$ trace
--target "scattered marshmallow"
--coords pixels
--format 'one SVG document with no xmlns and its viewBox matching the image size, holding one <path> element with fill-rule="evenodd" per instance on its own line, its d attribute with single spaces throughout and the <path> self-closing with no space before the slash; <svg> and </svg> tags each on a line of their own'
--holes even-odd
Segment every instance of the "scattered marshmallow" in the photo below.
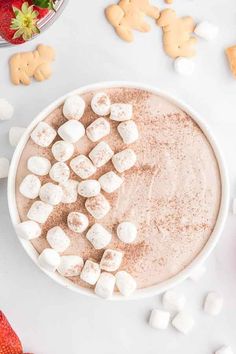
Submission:
<svg viewBox="0 0 236 354">
<path fill-rule="evenodd" d="M 89 223 L 88 219 L 86 215 L 79 212 L 72 212 L 68 214 L 67 221 L 68 226 L 70 230 L 77 233 L 81 233 L 86 230 L 89 224 Z"/>
<path fill-rule="evenodd" d="M 30 174 L 26 176 L 21 183 L 19 189 L 21 194 L 26 197 L 30 199 L 34 199 L 38 197 L 39 196 L 39 192 L 41 187 L 41 183 L 40 179 L 36 176 L 32 174 Z"/>
<path fill-rule="evenodd" d="M 84 113 L 85 109 L 85 101 L 78 95 L 73 95 L 75 96 L 71 96 L 66 99 L 63 108 L 63 115 L 69 120 L 71 119 L 80 120 Z"/>
<path fill-rule="evenodd" d="M 229 346 L 224 346 L 220 348 L 216 351 L 215 350 L 215 354 L 234 354 L 232 348 Z"/>
<path fill-rule="evenodd" d="M 131 144 L 138 140 L 139 136 L 139 132 L 136 124 L 133 120 L 129 120 L 121 123 L 118 125 L 117 129 L 122 139 L 125 144 Z"/>
<path fill-rule="evenodd" d="M 91 107 L 94 113 L 95 113 L 100 116 L 105 116 L 109 114 L 110 112 L 111 103 L 109 97 L 106 93 L 102 92 L 97 92 L 93 97 L 91 101 Z"/>
<path fill-rule="evenodd" d="M 83 179 L 86 179 L 90 177 L 96 172 L 96 168 L 88 158 L 84 155 L 79 155 L 70 161 L 70 166 L 76 175 Z"/>
<path fill-rule="evenodd" d="M 100 262 L 100 268 L 103 270 L 111 272 L 116 271 L 120 266 L 122 262 L 123 257 L 123 253 L 120 251 L 110 249 L 106 249 L 104 253 Z"/>
<path fill-rule="evenodd" d="M 46 238 L 50 246 L 58 252 L 64 252 L 70 245 L 70 239 L 66 234 L 62 228 L 58 226 L 56 226 L 48 230 Z"/>
<path fill-rule="evenodd" d="M 7 178 L 8 176 L 10 163 L 8 159 L 4 157 L 0 157 L 0 179 Z"/>
<path fill-rule="evenodd" d="M 233 206 L 232 211 L 235 216 L 236 214 L 236 198 L 234 198 L 233 201 Z"/>
<path fill-rule="evenodd" d="M 87 180 L 85 181 L 81 181 L 78 186 L 78 194 L 83 197 L 90 198 L 88 197 L 93 197 L 99 194 L 101 190 L 101 188 L 100 183 L 96 180 Z"/>
<path fill-rule="evenodd" d="M 133 107 L 131 104 L 127 104 L 117 103 L 111 105 L 111 110 L 110 119 L 116 121 L 124 121 L 129 120 L 132 118 L 133 112 Z"/>
<path fill-rule="evenodd" d="M 67 204 L 71 203 L 75 203 L 77 200 L 78 192 L 77 194 L 78 186 L 78 181 L 73 180 L 69 180 L 65 182 L 60 184 L 61 187 L 63 192 L 62 198 L 61 202 Z"/>
<path fill-rule="evenodd" d="M 11 127 L 9 131 L 9 141 L 11 146 L 16 147 L 18 143 L 19 142 L 21 137 L 24 133 L 26 129 L 27 128 L 19 127 Z"/>
<path fill-rule="evenodd" d="M 137 285 L 135 280 L 128 272 L 124 271 L 120 271 L 115 274 L 116 279 L 116 285 L 119 291 L 122 295 L 127 297 L 131 295 L 136 289 Z"/>
<path fill-rule="evenodd" d="M 0 120 L 10 120 L 12 117 L 14 113 L 14 108 L 6 99 L 2 98 L 0 98 Z"/>
<path fill-rule="evenodd" d="M 197 268 L 193 270 L 189 277 L 189 278 L 195 282 L 199 281 L 205 273 L 206 271 L 206 267 L 204 266 L 198 266 Z"/>
<path fill-rule="evenodd" d="M 69 179 L 70 175 L 70 170 L 68 166 L 63 162 L 56 162 L 51 168 L 49 174 L 52 180 L 58 183 L 64 183 Z"/>
<path fill-rule="evenodd" d="M 111 159 L 114 154 L 114 153 L 110 147 L 106 142 L 102 141 L 103 142 L 98 143 L 91 151 L 89 154 L 89 157 L 92 161 L 94 165 L 98 168 L 104 165 Z"/>
<path fill-rule="evenodd" d="M 57 134 L 55 130 L 48 124 L 42 121 L 43 122 L 40 122 L 32 132 L 31 135 L 31 139 L 38 145 L 42 147 L 47 147 L 52 143 L 55 138 Z"/>
<path fill-rule="evenodd" d="M 218 35 L 219 31 L 219 27 L 207 21 L 203 21 L 196 26 L 194 31 L 196 35 L 208 41 L 214 40 Z"/>
<path fill-rule="evenodd" d="M 150 316 L 149 320 L 149 324 L 152 328 L 160 330 L 164 330 L 168 328 L 170 319 L 170 314 L 169 312 L 157 309 L 153 309 Z"/>
<path fill-rule="evenodd" d="M 67 256 L 63 256 L 62 255 L 60 264 L 57 269 L 57 270 L 62 276 L 67 277 L 72 277 L 80 275 L 82 269 L 84 265 L 84 263 L 83 259 L 79 256 L 76 256 L 71 255 Z"/>
<path fill-rule="evenodd" d="M 133 223 L 129 222 L 123 222 L 119 224 L 117 228 L 117 235 L 120 240 L 125 243 L 131 243 L 136 239 L 137 235 L 137 229 L 135 225 Z"/>
<path fill-rule="evenodd" d="M 85 129 L 82 123 L 76 120 L 73 120 L 71 119 L 59 127 L 58 132 L 59 136 L 65 141 L 69 143 L 75 143 L 79 141 L 85 134 Z"/>
<path fill-rule="evenodd" d="M 44 202 L 50 204 L 54 206 L 59 204 L 61 202 L 63 194 L 62 188 L 58 185 L 56 185 L 52 183 L 45 183 L 41 188 L 39 194 L 40 199 Z"/>
<path fill-rule="evenodd" d="M 27 162 L 27 167 L 29 171 L 35 174 L 40 176 L 44 176 L 48 174 L 51 168 L 51 162 L 46 158 L 39 156 L 33 156 L 29 158 Z"/>
<path fill-rule="evenodd" d="M 184 57 L 179 57 L 175 59 L 174 64 L 174 68 L 177 73 L 184 76 L 191 76 L 193 73 L 195 69 L 195 63 L 192 59 Z"/>
<path fill-rule="evenodd" d="M 41 201 L 35 201 L 30 208 L 28 212 L 27 216 L 29 219 L 39 223 L 42 224 L 46 222 L 49 216 L 53 210 L 53 206 L 49 204 L 45 203 Z"/>
<path fill-rule="evenodd" d="M 114 275 L 111 274 L 106 272 L 102 272 L 96 284 L 95 289 L 95 294 L 102 298 L 106 299 L 111 297 L 113 293 L 116 279 Z"/>
<path fill-rule="evenodd" d="M 186 335 L 187 334 L 191 331 L 193 327 L 195 322 L 193 318 L 189 313 L 185 312 L 179 312 L 174 318 L 172 321 L 172 323 L 173 327 L 177 329 L 180 332 Z"/>
<path fill-rule="evenodd" d="M 132 149 L 127 148 L 127 149 L 124 150 L 116 154 L 112 157 L 112 161 L 114 166 L 119 173 L 121 173 L 131 168 L 135 165 L 137 159 L 136 155 Z"/>
<path fill-rule="evenodd" d="M 110 205 L 106 198 L 101 194 L 98 195 L 87 199 L 85 203 L 85 206 L 88 212 L 96 219 L 102 219 L 110 210 Z"/>
<path fill-rule="evenodd" d="M 54 157 L 57 161 L 61 161 L 64 162 L 70 159 L 72 156 L 74 152 L 74 145 L 68 142 L 64 141 L 58 141 L 52 145 L 52 153 Z"/>
<path fill-rule="evenodd" d="M 81 272 L 80 277 L 81 279 L 91 285 L 95 285 L 99 277 L 101 272 L 99 264 L 93 261 L 89 260 L 87 260 Z"/>
<path fill-rule="evenodd" d="M 110 133 L 110 123 L 105 119 L 101 117 L 97 119 L 87 127 L 86 132 L 86 133 L 88 137 L 92 142 L 96 142 L 106 136 Z"/>
<path fill-rule="evenodd" d="M 204 303 L 204 311 L 208 314 L 213 316 L 217 316 L 221 312 L 223 304 L 223 300 L 222 296 L 215 292 L 210 292 L 206 297 Z"/>
<path fill-rule="evenodd" d="M 40 266 L 41 267 L 47 271 L 51 272 L 55 272 L 58 267 L 60 264 L 60 255 L 53 249 L 47 248 L 43 250 L 43 252 L 39 255 L 38 260 L 38 262 Z"/>
<path fill-rule="evenodd" d="M 94 247 L 96 249 L 101 249 L 106 247 L 111 241 L 112 237 L 111 233 L 106 230 L 103 226 L 97 223 L 95 223 L 88 231 L 86 235 L 86 237 L 91 243 Z"/>
<path fill-rule="evenodd" d="M 186 300 L 185 296 L 183 294 L 177 293 L 177 292 L 173 290 L 168 290 L 170 291 L 165 292 L 162 299 L 163 305 L 166 310 L 170 311 L 174 311 L 178 312 L 183 310 L 185 306 Z"/>
<path fill-rule="evenodd" d="M 29 221 L 25 221 L 16 225 L 16 232 L 19 237 L 26 240 L 31 240 L 37 238 L 41 235 L 41 227 L 35 221 L 27 220 Z"/>
<path fill-rule="evenodd" d="M 108 193 L 112 193 L 116 190 L 122 185 L 123 181 L 123 179 L 115 173 L 112 171 L 110 171 L 101 176 L 98 181 L 99 181 L 100 184 L 102 189 L 106 192 Z"/>
</svg>

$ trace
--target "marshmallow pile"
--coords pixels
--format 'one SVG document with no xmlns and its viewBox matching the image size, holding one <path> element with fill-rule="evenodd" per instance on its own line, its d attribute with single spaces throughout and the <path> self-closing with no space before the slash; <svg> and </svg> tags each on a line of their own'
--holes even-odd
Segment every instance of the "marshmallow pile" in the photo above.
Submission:
<svg viewBox="0 0 236 354">
<path fill-rule="evenodd" d="M 86 107 L 85 101 L 78 95 L 71 96 L 66 99 L 63 108 L 63 114 L 67 120 L 57 130 L 45 121 L 41 121 L 34 129 L 31 134 L 31 138 L 34 143 L 43 148 L 50 148 L 52 157 L 50 160 L 44 156 L 31 156 L 27 162 L 28 173 L 21 182 L 19 188 L 20 194 L 32 202 L 27 214 L 28 220 L 21 223 L 16 227 L 18 236 L 26 240 L 31 240 L 42 235 L 41 226 L 48 221 L 54 209 L 63 204 L 71 204 L 76 202 L 78 198 L 83 198 L 86 213 L 70 208 L 66 225 L 55 225 L 47 231 L 46 238 L 49 246 L 39 255 L 39 265 L 47 271 L 52 272 L 58 271 L 61 275 L 70 277 L 80 276 L 81 280 L 95 287 L 94 291 L 99 297 L 106 298 L 112 296 L 115 286 L 123 296 L 129 296 L 136 288 L 136 282 L 130 274 L 123 270 L 119 270 L 122 264 L 123 252 L 107 248 L 112 240 L 112 233 L 103 226 L 101 221 L 111 210 L 109 199 L 104 193 L 111 194 L 118 190 L 124 182 L 124 177 L 120 175 L 134 166 L 137 160 L 136 154 L 132 148 L 126 146 L 122 151 L 113 151 L 104 139 L 111 133 L 111 123 L 116 125 L 117 131 L 125 146 L 135 143 L 139 137 L 138 127 L 133 119 L 133 104 L 119 103 L 112 103 L 108 95 L 103 92 L 97 92 L 91 100 L 91 108 L 98 117 L 85 128 L 80 121 L 84 114 Z M 68 233 L 80 234 L 84 233 L 87 240 L 94 249 L 104 251 L 99 263 L 89 259 L 84 261 L 80 256 L 71 255 L 67 256 L 62 255 L 70 246 L 71 242 Z M 117 236 L 121 242 L 128 244 L 134 242 L 137 236 L 137 227 L 131 222 L 126 220 L 117 225 Z M 75 154 L 75 144 L 86 136 L 94 145 L 88 156 L 81 154 Z M 98 179 L 94 178 L 95 173 L 110 161 L 115 168 L 101 175 Z M 42 176 L 49 176 L 51 181 L 43 183 Z M 77 178 L 71 179 L 71 169 Z M 95 221 L 90 224 L 91 217 Z"/>
</svg>

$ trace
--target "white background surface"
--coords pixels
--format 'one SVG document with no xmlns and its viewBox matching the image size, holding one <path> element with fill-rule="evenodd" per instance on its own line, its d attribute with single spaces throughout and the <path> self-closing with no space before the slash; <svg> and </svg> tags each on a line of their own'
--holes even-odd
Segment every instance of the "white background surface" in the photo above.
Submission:
<svg viewBox="0 0 236 354">
<path fill-rule="evenodd" d="M 104 18 L 103 11 L 109 0 L 92 0 L 82 1 L 70 0 L 69 5 L 59 20 L 36 40 L 24 46 L 0 50 L 0 96 L 5 97 L 15 105 L 16 112 L 12 121 L 0 123 L 0 156 L 11 157 L 13 151 L 8 142 L 8 131 L 11 126 L 26 126 L 41 109 L 66 92 L 85 84 L 107 80 L 132 80 L 154 85 L 175 95 L 189 104 L 204 117 L 212 129 L 224 153 L 230 176 L 232 198 L 236 193 L 236 82 L 229 72 L 223 49 L 230 45 L 236 44 L 236 7 L 235 0 L 175 0 L 174 7 L 180 15 L 192 15 L 197 21 L 207 19 L 217 24 L 220 28 L 219 38 L 211 43 L 199 41 L 195 75 L 189 78 L 178 77 L 172 70 L 172 62 L 163 52 L 161 44 L 161 31 L 153 24 L 152 32 L 148 34 L 136 34 L 136 41 L 132 44 L 123 43 L 115 34 Z M 195 317 L 196 325 L 192 333 L 185 337 L 171 328 L 163 333 L 150 329 L 146 322 L 151 309 L 159 305 L 159 298 L 154 298 L 132 302 L 114 303 L 87 298 L 71 292 L 57 285 L 39 270 L 26 255 L 16 238 L 9 218 L 6 194 L 6 181 L 0 181 L 0 307 L 6 314 L 24 343 L 25 350 L 38 354 L 131 354 L 211 354 L 219 346 L 226 343 L 231 344 L 236 354 L 236 217 L 230 215 L 217 248 L 207 263 L 207 273 L 201 281 L 196 284 L 188 280 L 178 288 L 187 295 L 189 309 Z M 54 75 L 48 82 L 34 83 L 29 87 L 14 87 L 9 80 L 7 60 L 13 52 L 32 49 L 40 42 L 54 46 L 57 52 L 57 59 L 54 65 Z M 218 318 L 210 318 L 200 310 L 205 293 L 211 290 L 218 290 L 223 296 L 225 301 L 223 313 Z M 153 0 L 154 4 L 164 7 L 163 0 Z"/>
</svg>

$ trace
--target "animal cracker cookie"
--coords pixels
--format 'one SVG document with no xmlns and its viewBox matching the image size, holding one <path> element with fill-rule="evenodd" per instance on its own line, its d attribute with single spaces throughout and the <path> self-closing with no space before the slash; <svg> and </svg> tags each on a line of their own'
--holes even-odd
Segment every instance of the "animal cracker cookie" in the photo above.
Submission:
<svg viewBox="0 0 236 354">
<path fill-rule="evenodd" d="M 157 23 L 163 30 L 163 44 L 165 52 L 172 58 L 183 57 L 191 57 L 195 55 L 195 49 L 194 47 L 198 39 L 190 35 L 193 33 L 195 26 L 193 19 L 190 17 L 186 17 L 178 18 L 174 10 L 170 9 L 166 9 L 162 11 Z"/>
<path fill-rule="evenodd" d="M 55 58 L 55 53 L 53 48 L 41 44 L 37 46 L 36 50 L 29 52 L 18 53 L 13 55 L 10 59 L 9 63 L 11 80 L 13 84 L 18 85 L 21 83 L 28 86 L 31 82 L 31 77 L 33 77 L 38 81 L 42 81 L 48 79 L 51 75 L 52 71 L 51 67 L 51 63 Z"/>
<path fill-rule="evenodd" d="M 107 19 L 110 23 L 115 29 L 117 34 L 124 40 L 129 42 L 133 41 L 134 38 L 132 30 L 137 30 L 141 32 L 146 32 L 150 31 L 150 26 L 145 20 L 145 16 L 149 16 L 157 20 L 160 14 L 160 13 L 158 8 L 153 6 L 149 4 L 149 0 L 120 0 L 117 6 L 116 4 L 111 5 L 106 8 L 105 13 Z"/>
<path fill-rule="evenodd" d="M 230 68 L 232 72 L 236 79 L 236 46 L 233 46 L 226 49 L 226 54 L 229 62 Z"/>
</svg>

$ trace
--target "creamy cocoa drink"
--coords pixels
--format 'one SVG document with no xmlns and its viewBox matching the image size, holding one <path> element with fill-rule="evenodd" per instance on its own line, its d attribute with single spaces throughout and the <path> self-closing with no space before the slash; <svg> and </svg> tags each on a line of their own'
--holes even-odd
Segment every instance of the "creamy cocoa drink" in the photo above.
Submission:
<svg viewBox="0 0 236 354">
<path fill-rule="evenodd" d="M 85 261 L 89 259 L 99 263 L 106 248 L 122 252 L 123 258 L 118 270 L 124 270 L 134 277 L 138 288 L 149 287 L 169 279 L 180 272 L 193 261 L 206 244 L 214 228 L 219 211 L 221 196 L 221 181 L 217 161 L 212 148 L 206 137 L 194 120 L 180 109 L 159 96 L 139 89 L 119 88 L 101 90 L 107 93 L 112 104 L 117 103 L 131 104 L 133 108 L 132 120 L 136 123 L 139 133 L 138 140 L 128 145 L 124 143 L 117 129 L 120 122 L 110 119 L 108 114 L 103 116 L 110 124 L 110 133 L 96 142 L 92 142 L 86 134 L 74 144 L 75 149 L 71 158 L 65 162 L 70 168 L 70 178 L 81 183 L 82 179 L 70 167 L 70 160 L 81 154 L 88 157 L 91 150 L 101 141 L 106 141 L 115 154 L 127 148 L 132 149 L 136 155 L 137 160 L 133 166 L 122 173 L 117 172 L 111 159 L 97 170 L 89 179 L 97 180 L 107 172 L 113 171 L 123 179 L 123 183 L 112 194 L 101 190 L 102 194 L 110 204 L 110 209 L 105 216 L 97 221 L 85 207 L 86 198 L 78 194 L 76 202 L 70 203 L 60 203 L 54 206 L 46 222 L 40 224 L 42 231 L 41 236 L 30 240 L 39 254 L 46 248 L 51 248 L 46 237 L 49 230 L 56 226 L 61 227 L 70 239 L 70 245 L 60 255 L 78 255 Z M 52 153 L 52 144 L 61 139 L 58 135 L 48 147 L 40 147 L 30 137 L 23 151 L 18 168 L 16 182 L 16 198 L 21 222 L 28 220 L 27 214 L 32 204 L 40 198 L 28 199 L 18 190 L 23 179 L 30 172 L 27 167 L 28 159 L 33 156 L 41 156 L 47 158 L 53 164 L 57 162 Z M 96 249 L 86 237 L 86 233 L 94 223 L 99 223 L 113 235 L 110 243 L 102 249 Z M 132 243 L 124 243 L 117 236 L 117 226 L 124 221 L 132 222 L 137 227 L 137 236 Z M 67 219 L 69 212 L 81 212 L 88 218 L 89 224 L 84 232 L 74 232 L 68 226 Z M 95 92 L 90 92 L 81 96 L 86 103 L 85 111 L 80 121 L 86 129 L 99 115 L 95 114 L 91 108 L 91 100 Z M 44 121 L 57 131 L 62 124 L 68 121 L 63 115 L 62 106 L 54 110 Z M 93 287 L 78 276 L 67 277 L 74 283 L 84 287 Z M 58 184 L 48 175 L 38 176 L 42 185 L 48 182 Z"/>
</svg>

